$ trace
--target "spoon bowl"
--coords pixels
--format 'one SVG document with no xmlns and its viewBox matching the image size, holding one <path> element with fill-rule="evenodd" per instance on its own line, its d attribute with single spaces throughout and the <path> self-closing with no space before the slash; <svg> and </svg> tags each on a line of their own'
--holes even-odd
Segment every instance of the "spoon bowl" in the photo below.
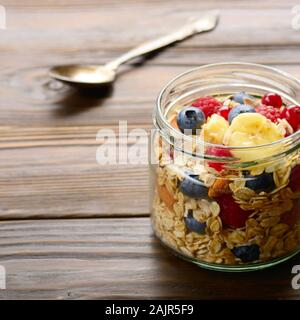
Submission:
<svg viewBox="0 0 300 320">
<path fill-rule="evenodd" d="M 115 71 L 105 66 L 97 65 L 87 65 L 74 64 L 68 65 L 56 66 L 50 69 L 50 76 L 54 78 L 70 85 L 80 86 L 85 87 L 95 87 L 103 85 L 108 85 L 114 82 L 116 75 Z"/>
</svg>

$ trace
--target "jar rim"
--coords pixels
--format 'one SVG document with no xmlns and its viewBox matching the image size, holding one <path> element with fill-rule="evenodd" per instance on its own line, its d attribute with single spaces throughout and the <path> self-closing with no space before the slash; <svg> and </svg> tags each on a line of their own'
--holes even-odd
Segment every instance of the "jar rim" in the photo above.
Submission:
<svg viewBox="0 0 300 320">
<path fill-rule="evenodd" d="M 175 136 L 181 137 L 180 139 L 195 143 L 197 138 L 190 136 L 186 135 L 173 127 L 171 125 L 162 112 L 161 106 L 164 93 L 170 88 L 172 84 L 182 77 L 194 72 L 204 70 L 210 68 L 222 66 L 235 66 L 254 67 L 274 72 L 279 75 L 284 77 L 294 82 L 298 85 L 300 91 L 300 81 L 295 77 L 287 72 L 280 70 L 276 68 L 259 64 L 243 62 L 222 62 L 220 63 L 206 64 L 202 66 L 191 69 L 181 73 L 169 81 L 163 88 L 160 92 L 157 98 L 156 103 L 156 107 L 154 111 L 153 117 L 154 123 L 158 130 L 162 131 L 164 129 L 157 123 L 156 119 L 158 117 L 168 131 Z M 248 150 L 254 150 L 260 148 L 270 147 L 275 146 L 282 143 L 293 143 L 297 141 L 300 137 L 300 130 L 299 130 L 288 136 L 270 143 L 253 146 L 228 146 L 201 141 L 204 147 L 214 147 L 219 149 L 230 150 L 239 150 L 243 151 Z M 199 143 L 199 140 L 196 142 Z"/>
</svg>

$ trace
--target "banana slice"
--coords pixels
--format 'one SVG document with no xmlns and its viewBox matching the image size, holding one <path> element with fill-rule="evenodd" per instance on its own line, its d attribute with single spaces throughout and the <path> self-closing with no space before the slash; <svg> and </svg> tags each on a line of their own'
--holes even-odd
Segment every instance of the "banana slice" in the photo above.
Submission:
<svg viewBox="0 0 300 320">
<path fill-rule="evenodd" d="M 229 126 L 228 122 L 221 116 L 216 114 L 213 114 L 209 120 L 208 119 L 207 123 L 202 126 L 202 133 L 204 141 L 211 143 L 218 144 L 222 144 L 225 133 L 228 130 Z"/>
<path fill-rule="evenodd" d="M 228 146 L 246 147 L 259 146 L 257 145 L 268 144 L 283 138 L 283 133 L 279 130 L 275 124 L 259 113 L 245 113 L 237 116 L 232 122 L 224 137 L 223 143 Z M 239 158 L 243 161 L 251 161 L 261 159 L 275 154 L 280 151 L 280 145 L 272 146 L 274 145 L 262 148 L 257 148 L 254 150 L 232 150 L 233 155 Z"/>
</svg>

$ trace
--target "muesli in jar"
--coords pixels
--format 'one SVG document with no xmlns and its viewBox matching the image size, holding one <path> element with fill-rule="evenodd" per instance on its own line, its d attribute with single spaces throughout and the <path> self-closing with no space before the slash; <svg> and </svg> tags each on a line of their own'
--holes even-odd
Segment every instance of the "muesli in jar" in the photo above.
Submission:
<svg viewBox="0 0 300 320">
<path fill-rule="evenodd" d="M 258 265 L 286 257 L 300 248 L 300 152 L 296 147 L 286 152 L 286 138 L 291 136 L 300 129 L 300 106 L 286 103 L 278 93 L 267 92 L 263 95 L 257 95 L 250 92 L 241 91 L 199 97 L 189 103 L 179 104 L 169 110 L 166 117 L 170 125 L 179 132 L 200 142 L 202 149 L 199 158 L 196 152 L 198 142 L 190 144 L 185 151 L 161 137 L 155 146 L 159 164 L 155 167 L 156 181 L 152 216 L 154 231 L 164 244 L 173 249 L 183 257 L 197 263 L 229 266 Z"/>
</svg>

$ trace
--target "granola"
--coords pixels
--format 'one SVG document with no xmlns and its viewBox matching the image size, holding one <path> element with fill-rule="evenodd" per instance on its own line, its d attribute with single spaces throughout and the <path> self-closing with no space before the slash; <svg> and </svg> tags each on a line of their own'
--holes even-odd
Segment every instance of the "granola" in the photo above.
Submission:
<svg viewBox="0 0 300 320">
<path fill-rule="evenodd" d="M 300 247 L 300 211 L 298 207 L 300 200 L 300 152 L 296 150 L 279 159 L 262 163 L 258 161 L 244 170 L 238 166 L 227 166 L 227 161 L 214 163 L 210 160 L 196 161 L 192 155 L 170 153 L 170 148 L 164 148 L 164 143 L 158 143 L 156 150 L 159 162 L 156 168 L 156 188 L 154 196 L 152 220 L 156 235 L 167 245 L 183 255 L 201 262 L 230 265 L 238 265 L 270 261 L 287 255 Z M 231 126 L 225 125 L 222 121 L 222 130 L 217 132 L 209 133 L 209 139 L 214 141 L 232 142 L 233 136 Z M 294 123 L 290 124 L 287 119 L 280 119 L 275 125 L 278 130 L 278 136 L 292 133 L 295 128 Z M 241 104 L 230 97 L 214 102 L 215 108 L 225 107 L 231 109 L 236 108 Z M 251 95 L 244 98 L 252 108 L 257 107 L 261 105 Z M 241 161 L 245 161 L 245 154 L 236 152 L 235 157 Z M 268 182 L 264 186 L 260 186 L 256 179 L 258 176 Z M 268 117 L 267 108 L 262 108 L 262 114 Z M 244 135 L 235 135 L 233 139 L 244 139 Z M 174 114 L 171 121 L 178 130 L 178 123 L 174 122 Z M 204 130 L 214 130 L 213 123 Z M 208 105 L 199 103 L 200 107 L 204 105 L 202 110 L 209 112 L 205 109 Z M 183 125 L 183 118 L 179 122 L 179 127 Z M 273 146 L 272 152 L 276 153 L 277 149 Z M 272 125 L 268 130 L 276 130 Z M 255 155 L 250 153 L 250 160 Z M 221 154 L 221 158 L 228 155 Z M 219 122 L 219 117 L 214 120 Z M 264 152 L 268 155 L 268 150 Z"/>
</svg>

